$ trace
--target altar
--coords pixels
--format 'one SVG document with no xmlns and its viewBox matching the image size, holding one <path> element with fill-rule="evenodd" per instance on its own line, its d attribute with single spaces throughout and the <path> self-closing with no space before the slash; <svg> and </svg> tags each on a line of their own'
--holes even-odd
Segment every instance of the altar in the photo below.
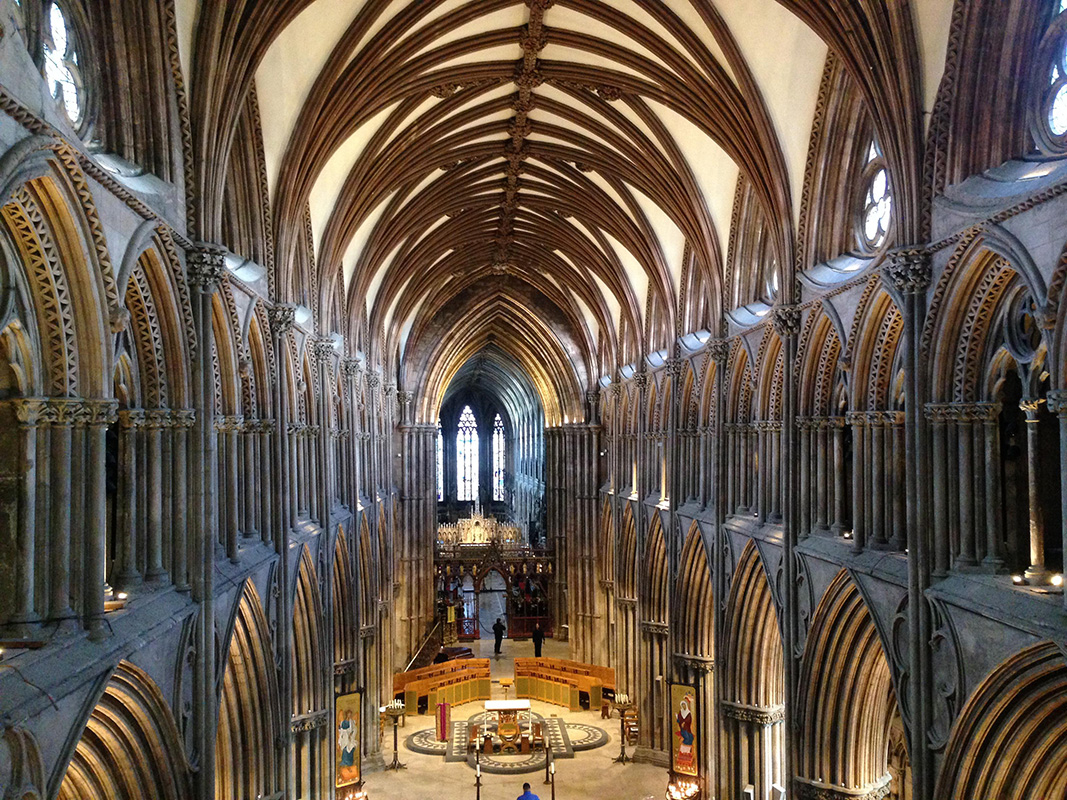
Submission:
<svg viewBox="0 0 1067 800">
<path fill-rule="evenodd" d="M 485 754 L 524 754 L 544 749 L 544 734 L 542 722 L 534 720 L 530 700 L 526 699 L 486 701 L 484 705 L 485 712 L 478 721 L 469 723 L 469 750 L 482 750 Z"/>
</svg>

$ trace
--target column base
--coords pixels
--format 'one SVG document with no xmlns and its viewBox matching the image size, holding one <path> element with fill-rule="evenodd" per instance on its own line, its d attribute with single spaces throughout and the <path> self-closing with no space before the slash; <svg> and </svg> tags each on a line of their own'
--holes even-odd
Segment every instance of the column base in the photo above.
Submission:
<svg viewBox="0 0 1067 800">
<path fill-rule="evenodd" d="M 990 557 L 988 556 L 982 560 L 982 567 L 991 574 L 1008 574 L 1009 570 L 1007 569 L 1003 559 L 996 557 Z"/>
<path fill-rule="evenodd" d="M 898 548 L 891 542 L 883 540 L 869 540 L 866 545 L 868 549 L 879 551 L 892 551 Z"/>
<path fill-rule="evenodd" d="M 670 766 L 670 755 L 666 751 L 658 750 L 642 745 L 638 745 L 634 750 L 631 760 L 635 763 L 645 763 L 667 768 Z"/>
<path fill-rule="evenodd" d="M 1024 573 L 1024 576 L 1031 585 L 1035 585 L 1049 584 L 1052 573 L 1042 566 L 1035 566 L 1031 565 Z"/>
<path fill-rule="evenodd" d="M 146 581 L 150 583 L 164 583 L 169 582 L 169 573 L 165 570 L 161 569 L 157 571 L 149 571 L 146 577 Z"/>
</svg>

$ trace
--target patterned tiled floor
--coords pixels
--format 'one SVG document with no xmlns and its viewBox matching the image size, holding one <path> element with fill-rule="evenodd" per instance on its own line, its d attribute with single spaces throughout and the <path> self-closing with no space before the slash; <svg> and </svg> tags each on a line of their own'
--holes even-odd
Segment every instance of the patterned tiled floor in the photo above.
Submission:
<svg viewBox="0 0 1067 800">
<path fill-rule="evenodd" d="M 485 724 L 492 716 L 482 711 L 463 721 L 453 721 L 449 742 L 437 742 L 435 728 L 419 731 L 409 736 L 405 742 L 406 748 L 414 753 L 443 756 L 446 762 L 466 762 L 473 769 L 476 763 L 476 755 L 468 752 L 469 730 L 472 723 Z M 533 714 L 535 721 L 542 723 L 555 758 L 573 758 L 576 751 L 593 749 L 607 744 L 609 737 L 605 731 L 593 725 L 574 722 L 565 722 L 555 716 L 546 720 L 539 714 Z M 481 754 L 480 761 L 483 772 L 498 774 L 518 774 L 544 770 L 546 754 L 543 750 L 523 755 Z"/>
<path fill-rule="evenodd" d="M 611 761 L 619 752 L 617 719 L 601 720 L 599 712 L 572 712 L 554 705 L 532 701 L 533 711 L 546 719 L 557 718 L 568 724 L 568 735 L 576 752 L 575 758 L 557 760 L 555 800 L 653 800 L 663 797 L 667 782 L 667 769 L 649 764 L 618 764 Z M 398 772 L 367 772 L 365 787 L 371 800 L 408 800 L 422 796 L 452 800 L 473 800 L 475 796 L 474 771 L 464 764 L 445 761 L 441 754 L 422 754 L 403 747 L 402 759 L 408 767 Z M 543 785 L 543 765 L 541 774 L 492 774 L 483 769 L 481 781 L 481 800 L 510 800 L 521 794 L 523 781 L 531 783 L 534 793 L 544 800 L 552 798 L 551 786 Z M 513 677 L 513 658 L 533 656 L 531 642 L 506 641 L 500 660 L 492 659 L 492 639 L 487 642 L 473 642 L 475 657 L 490 657 L 493 699 L 504 699 L 505 695 L 498 682 L 501 677 Z M 582 752 L 574 725 L 600 727 L 607 732 L 607 745 Z M 403 735 L 432 726 L 432 716 L 408 717 Z M 569 658 L 568 645 L 547 640 L 544 656 Z M 480 711 L 480 703 L 454 708 L 454 716 L 464 718 Z M 391 734 L 383 757 L 386 763 L 392 758 Z"/>
</svg>

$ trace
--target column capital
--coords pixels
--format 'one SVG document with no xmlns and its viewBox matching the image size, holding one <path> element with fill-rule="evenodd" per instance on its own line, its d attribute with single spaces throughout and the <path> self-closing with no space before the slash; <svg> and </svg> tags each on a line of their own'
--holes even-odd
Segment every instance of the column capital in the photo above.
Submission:
<svg viewBox="0 0 1067 800">
<path fill-rule="evenodd" d="M 214 292 L 223 280 L 225 272 L 225 257 L 227 253 L 227 249 L 219 245 L 211 243 L 197 243 L 186 252 L 188 282 L 192 286 L 197 287 L 208 293 Z"/>
<path fill-rule="evenodd" d="M 372 371 L 367 371 L 366 382 L 369 389 L 376 390 L 381 384 L 381 377 L 379 373 Z"/>
<path fill-rule="evenodd" d="M 118 419 L 121 427 L 130 430 L 136 430 L 144 427 L 145 413 L 142 409 L 123 409 L 118 411 Z"/>
<path fill-rule="evenodd" d="M 642 370 L 642 371 L 635 373 L 632 379 L 636 387 L 640 390 L 645 390 L 648 386 L 650 376 L 646 371 Z"/>
<path fill-rule="evenodd" d="M 1053 390 L 1048 392 L 1047 399 L 1047 404 L 1050 412 L 1063 416 L 1067 415 L 1067 390 Z"/>
<path fill-rule="evenodd" d="M 772 310 L 772 323 L 780 338 L 785 338 L 798 335 L 800 331 L 801 308 L 796 305 L 777 305 Z"/>
<path fill-rule="evenodd" d="M 335 344 L 334 340 L 328 337 L 316 337 L 311 344 L 311 352 L 316 362 L 321 363 L 328 363 L 331 358 L 336 354 Z"/>
<path fill-rule="evenodd" d="M 44 417 L 46 410 L 47 400 L 43 398 L 16 398 L 9 401 L 21 426 L 35 426 L 46 421 Z"/>
<path fill-rule="evenodd" d="M 292 304 L 276 304 L 267 310 L 268 319 L 272 332 L 280 336 L 285 335 L 293 326 L 295 322 L 295 315 L 296 307 Z"/>
<path fill-rule="evenodd" d="M 714 339 L 709 342 L 707 350 L 712 360 L 718 364 L 722 365 L 728 360 L 730 348 L 729 341 L 722 339 Z"/>
<path fill-rule="evenodd" d="M 734 720 L 753 723 L 760 725 L 769 725 L 784 722 L 784 706 L 780 705 L 772 706 L 755 706 L 724 700 L 720 706 L 723 715 Z"/>
<path fill-rule="evenodd" d="M 926 291 L 932 280 L 932 269 L 930 252 L 924 248 L 914 247 L 903 247 L 891 251 L 887 260 L 882 269 L 882 281 L 902 294 L 920 294 Z"/>
<path fill-rule="evenodd" d="M 676 379 L 681 377 L 684 372 L 686 361 L 681 358 L 671 358 L 666 361 L 665 370 L 668 375 Z"/>
<path fill-rule="evenodd" d="M 172 425 L 177 429 L 183 428 L 186 429 L 194 427 L 196 419 L 196 412 L 192 409 L 179 409 L 172 412 Z"/>
<path fill-rule="evenodd" d="M 167 409 L 152 409 L 144 411 L 144 428 L 154 430 L 171 426 L 171 412 Z"/>
<path fill-rule="evenodd" d="M 1037 413 L 1039 412 L 1041 404 L 1046 400 L 1039 398 L 1033 399 L 1025 398 L 1019 401 L 1019 408 L 1025 412 L 1028 422 L 1032 422 L 1037 420 Z"/>
<path fill-rule="evenodd" d="M 341 362 L 341 366 L 342 372 L 346 377 L 358 379 L 362 372 L 362 365 L 358 359 L 351 357 L 344 357 Z"/>
</svg>

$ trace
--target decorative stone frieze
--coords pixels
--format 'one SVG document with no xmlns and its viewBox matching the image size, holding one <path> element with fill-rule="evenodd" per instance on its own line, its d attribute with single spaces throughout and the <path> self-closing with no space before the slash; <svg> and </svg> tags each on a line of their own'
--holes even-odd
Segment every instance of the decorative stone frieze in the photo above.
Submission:
<svg viewBox="0 0 1067 800">
<path fill-rule="evenodd" d="M 735 702 L 723 700 L 720 704 L 720 709 L 723 716 L 740 721 L 762 725 L 769 725 L 783 722 L 785 717 L 784 706 L 780 705 L 767 707 L 759 706 L 753 706 Z"/>
</svg>

